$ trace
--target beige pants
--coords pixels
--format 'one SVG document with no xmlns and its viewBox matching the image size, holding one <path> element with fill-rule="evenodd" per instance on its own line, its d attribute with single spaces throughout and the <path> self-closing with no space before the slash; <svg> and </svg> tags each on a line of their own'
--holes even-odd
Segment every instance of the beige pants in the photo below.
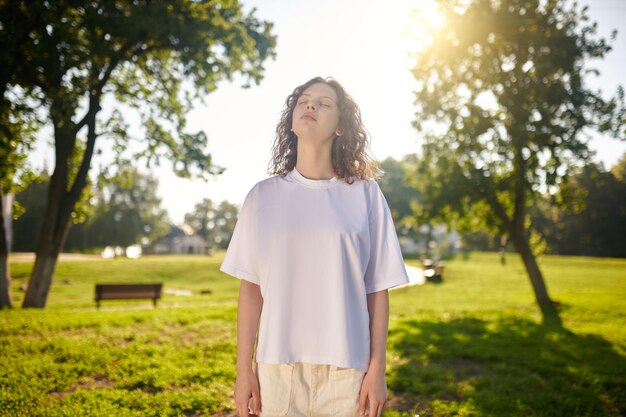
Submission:
<svg viewBox="0 0 626 417">
<path fill-rule="evenodd" d="M 299 417 L 359 417 L 358 406 L 358 401 L 361 385 L 365 372 L 350 368 L 343 368 L 332 365 L 326 365 L 302 363 L 282 364 L 277 365 L 260 363 L 255 363 L 255 372 L 258 378 L 260 387 L 261 407 L 260 417 L 276 417 L 280 416 Z"/>
</svg>

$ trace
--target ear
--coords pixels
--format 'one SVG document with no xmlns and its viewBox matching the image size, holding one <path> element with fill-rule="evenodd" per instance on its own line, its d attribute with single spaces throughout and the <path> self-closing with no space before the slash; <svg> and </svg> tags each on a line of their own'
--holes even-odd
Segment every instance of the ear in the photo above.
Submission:
<svg viewBox="0 0 626 417">
<path fill-rule="evenodd" d="M 344 132 L 340 129 L 338 129 L 335 131 L 335 135 L 337 136 L 341 136 L 343 133 Z"/>
</svg>

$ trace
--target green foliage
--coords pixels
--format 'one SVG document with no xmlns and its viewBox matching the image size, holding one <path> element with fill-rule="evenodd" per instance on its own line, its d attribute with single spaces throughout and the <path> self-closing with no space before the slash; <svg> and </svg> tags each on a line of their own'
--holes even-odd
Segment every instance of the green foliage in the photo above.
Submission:
<svg viewBox="0 0 626 417">
<path fill-rule="evenodd" d="M 0 193 L 4 194 L 19 191 L 28 184 L 33 175 L 26 162 L 26 158 L 35 141 L 35 133 L 42 123 L 38 118 L 35 110 L 29 106 L 23 92 L 17 89 L 2 93 L 11 97 L 11 101 L 4 100 L 0 101 Z"/>
<path fill-rule="evenodd" d="M 20 215 L 13 221 L 13 251 L 34 251 L 40 233 L 46 201 L 41 197 L 47 194 L 48 190 L 48 178 L 44 176 L 40 176 L 31 181 L 22 191 L 16 194 L 15 201 L 22 209 Z"/>
<path fill-rule="evenodd" d="M 429 204 L 429 214 L 452 212 L 462 217 L 481 217 L 490 229 L 508 230 L 515 216 L 524 216 L 523 210 L 530 196 L 542 187 L 559 184 L 572 168 L 588 160 L 590 155 L 583 126 L 611 133 L 617 138 L 626 138 L 623 121 L 626 114 L 622 90 L 608 101 L 585 86 L 586 61 L 592 58 L 601 58 L 611 49 L 605 39 L 595 39 L 596 25 L 587 25 L 586 10 L 566 9 L 562 1 L 530 2 L 523 0 L 489 1 L 467 1 L 438 2 L 445 24 L 417 54 L 413 73 L 417 81 L 415 128 L 424 135 L 423 153 L 418 175 L 419 186 Z M 473 205 L 481 202 L 487 203 L 489 211 Z"/>
<path fill-rule="evenodd" d="M 215 89 L 218 82 L 224 78 L 230 80 L 239 73 L 249 82 L 257 83 L 262 79 L 263 62 L 274 55 L 275 38 L 271 33 L 272 24 L 254 18 L 254 10 L 246 15 L 237 2 L 195 2 L 180 0 L 171 2 L 120 2 L 92 1 L 77 6 L 67 2 L 6 2 L 0 6 L 0 35 L 7 47 L 16 49 L 4 71 L 12 71 L 5 81 L 10 85 L 18 85 L 50 111 L 50 117 L 56 129 L 79 129 L 88 119 L 76 123 L 80 101 L 110 93 L 139 110 L 147 130 L 146 148 L 138 153 L 150 160 L 165 155 L 172 160 L 177 174 L 185 176 L 222 172 L 213 166 L 204 148 L 207 139 L 204 133 L 185 134 L 185 115 L 195 98 L 201 98 Z M 126 137 L 126 127 L 118 111 L 98 134 Z M 185 80 L 191 82 L 190 88 L 183 88 Z M 158 154 L 159 147 L 168 150 L 165 154 Z M 64 144 L 70 152 L 73 144 L 69 142 Z M 31 29 L 22 35 L 20 27 Z M 97 112 L 99 108 L 90 107 L 90 112 Z M 18 136 L 13 139 L 18 142 L 25 138 Z"/>
<path fill-rule="evenodd" d="M 626 257 L 626 253 L 623 243 L 623 232 L 626 228 L 626 177 L 620 175 L 624 159 L 607 172 L 601 165 L 590 163 L 573 171 L 554 194 L 544 193 L 537 193 L 533 200 L 533 205 L 529 210 L 529 225 L 531 244 L 537 252 L 542 253 L 589 256 Z M 500 235 L 485 228 L 472 227 L 460 230 L 466 248 L 484 250 L 493 250 L 500 247 Z"/>
<path fill-rule="evenodd" d="M 472 253 L 447 262 L 443 284 L 405 287 L 391 292 L 387 379 L 390 396 L 386 417 L 509 416 L 513 417 L 616 416 L 624 415 L 626 391 L 622 376 L 626 373 L 626 333 L 623 326 L 626 260 L 544 256 L 541 263 L 560 301 L 565 330 L 541 325 L 520 260 L 514 257 L 503 267 L 495 254 Z M 212 257 L 186 256 L 153 256 L 136 259 L 60 261 L 47 310 L 0 311 L 0 409 L 6 416 L 55 416 L 88 415 L 144 416 L 222 415 L 233 411 L 232 389 L 236 378 L 236 315 L 239 281 L 218 271 L 224 252 Z M 108 301 L 97 312 L 93 300 L 93 283 L 105 280 L 115 282 L 135 282 L 163 281 L 166 288 L 193 290 L 193 297 L 180 297 L 166 294 L 155 310 L 147 300 Z M 16 289 L 28 276 L 31 262 L 13 262 L 15 299 L 23 295 Z M 201 295 L 200 290 L 211 290 L 210 294 Z"/>
<path fill-rule="evenodd" d="M 406 216 L 411 214 L 410 206 L 410 202 L 418 197 L 414 190 L 406 185 L 407 170 L 407 166 L 415 159 L 415 155 L 407 155 L 401 160 L 396 160 L 390 157 L 381 162 L 381 167 L 386 174 L 380 179 L 379 184 L 384 193 L 391 210 L 394 221 L 398 221 Z"/>
<path fill-rule="evenodd" d="M 81 201 L 73 215 L 74 227 L 70 229 L 65 247 L 66 251 L 85 251 L 110 245 L 126 246 L 140 243 L 142 236 L 152 240 L 166 233 L 168 227 L 167 216 L 156 193 L 158 182 L 155 178 L 139 173 L 136 168 L 124 165 L 115 173 L 102 172 L 98 177 L 97 184 L 86 187 Z M 45 209 L 45 200 L 40 197 L 48 194 L 49 177 L 42 176 L 16 195 L 16 202 L 23 206 L 26 212 L 14 222 L 14 251 L 35 251 Z"/>
<path fill-rule="evenodd" d="M 415 155 L 407 155 L 401 160 L 396 160 L 390 157 L 381 162 L 381 167 L 385 173 L 383 177 L 379 180 L 379 184 L 389 205 L 398 236 L 408 236 L 417 239 L 421 237 L 418 230 L 420 223 L 415 221 L 415 217 L 411 208 L 415 203 L 422 200 L 421 194 L 407 183 L 411 179 L 409 170 L 414 164 L 416 157 Z"/>
<path fill-rule="evenodd" d="M 127 164 L 122 164 L 115 173 L 111 173 L 106 170 L 98 176 L 98 188 L 92 201 L 93 207 L 93 215 L 89 217 L 85 223 L 70 230 L 68 237 L 66 248 L 85 250 L 96 247 L 103 247 L 108 245 L 127 246 L 140 243 L 142 238 L 152 240 L 166 233 L 168 229 L 168 221 L 166 212 L 161 206 L 161 201 L 156 192 L 158 185 L 158 180 L 150 175 L 141 174 L 137 169 Z"/>
<path fill-rule="evenodd" d="M 206 148 L 207 138 L 203 132 L 186 132 L 186 114 L 196 98 L 201 98 L 215 89 L 219 81 L 241 75 L 247 83 L 261 81 L 264 61 L 274 56 L 275 36 L 271 33 L 272 25 L 255 17 L 254 12 L 244 13 L 238 1 L 222 0 L 207 2 L 180 0 L 164 2 L 95 0 L 82 3 L 40 0 L 35 1 L 0 2 L 0 46 L 3 65 L 0 71 L 0 123 L 7 124 L 7 103 L 13 100 L 4 93 L 10 89 L 19 89 L 45 112 L 54 132 L 55 166 L 52 174 L 36 264 L 23 306 L 42 308 L 45 304 L 56 258 L 64 244 L 71 217 L 79 214 L 74 210 L 86 186 L 97 138 L 102 135 L 123 137 L 114 141 L 117 158 L 123 153 L 129 141 L 124 141 L 128 136 L 120 112 L 114 113 L 109 121 L 102 123 L 98 116 L 104 95 L 112 96 L 138 110 L 146 131 L 146 138 L 140 142 L 145 148 L 133 153 L 131 160 L 145 158 L 149 164 L 165 157 L 170 159 L 175 173 L 182 176 L 208 178 L 224 170 L 214 165 Z M 84 130 L 86 139 L 83 151 L 78 136 Z"/>
<path fill-rule="evenodd" d="M 417 82 L 415 127 L 424 137 L 421 165 L 419 169 L 418 187 L 428 202 L 427 211 L 451 218 L 481 218 L 488 231 L 507 233 L 524 260 L 535 296 L 546 321 L 558 322 L 558 315 L 534 255 L 543 250 L 542 243 L 529 229 L 528 209 L 532 204 L 534 195 L 541 190 L 559 185 L 572 169 L 590 160 L 589 137 L 582 129 L 589 128 L 612 134 L 615 138 L 626 139 L 626 107 L 622 88 L 608 101 L 585 85 L 586 64 L 591 59 L 600 59 L 611 49 L 604 39 L 595 37 L 597 25 L 587 23 L 586 7 L 579 11 L 576 2 L 570 7 L 565 1 L 549 0 L 542 2 L 523 0 L 439 0 L 439 4 L 444 24 L 417 53 L 413 73 Z"/>
<path fill-rule="evenodd" d="M 619 164 L 612 170 L 607 172 L 602 167 L 595 164 L 588 164 L 569 178 L 554 197 L 545 196 L 531 213 L 533 221 L 533 228 L 541 234 L 550 251 L 554 253 L 576 255 L 626 257 L 626 249 L 624 245 L 624 232 L 626 228 L 626 181 L 616 176 L 614 172 L 619 174 Z M 548 202 L 555 198 L 559 203 L 557 207 L 552 207 Z"/>
<path fill-rule="evenodd" d="M 223 201 L 217 206 L 214 205 L 211 199 L 205 198 L 204 200 L 196 204 L 192 212 L 185 215 L 185 223 L 189 225 L 213 247 L 225 249 L 228 247 L 236 222 L 238 214 L 238 210 L 236 206 L 227 201 Z"/>
</svg>

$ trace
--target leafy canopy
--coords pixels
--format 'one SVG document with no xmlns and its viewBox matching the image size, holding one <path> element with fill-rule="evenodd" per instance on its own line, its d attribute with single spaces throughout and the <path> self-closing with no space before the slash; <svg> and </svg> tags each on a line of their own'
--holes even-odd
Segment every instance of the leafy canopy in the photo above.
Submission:
<svg viewBox="0 0 626 417">
<path fill-rule="evenodd" d="M 586 127 L 624 139 L 626 132 L 623 88 L 619 88 L 616 96 L 608 100 L 585 86 L 585 75 L 596 70 L 586 68 L 589 58 L 601 58 L 611 49 L 604 39 L 595 39 L 596 24 L 587 25 L 586 7 L 579 13 L 576 8 L 566 9 L 565 2 L 554 0 L 540 2 L 528 0 L 479 0 L 475 1 L 438 1 L 443 24 L 416 55 L 416 65 L 412 72 L 417 80 L 415 128 L 424 135 L 422 183 L 433 214 L 448 211 L 468 216 L 474 209 L 485 222 L 504 229 L 509 227 L 519 209 L 532 199 L 532 193 L 558 185 L 573 167 L 590 159 Z M 488 213 L 495 213 L 496 219 L 489 220 Z"/>
<path fill-rule="evenodd" d="M 0 71 L 2 86 L 18 86 L 47 110 L 55 131 L 55 143 L 62 156 L 71 151 L 77 134 L 99 112 L 102 95 L 109 94 L 139 111 L 146 133 L 145 140 L 140 141 L 144 147 L 131 158 L 144 157 L 149 161 L 165 157 L 171 160 L 177 174 L 183 176 L 207 176 L 221 171 L 213 166 L 205 149 L 206 137 L 202 132 L 192 134 L 185 132 L 186 116 L 195 99 L 202 99 L 217 87 L 219 80 L 231 80 L 240 75 L 246 86 L 261 81 L 264 60 L 274 56 L 275 36 L 271 34 L 272 24 L 255 18 L 254 11 L 244 13 L 239 2 L 224 0 L 202 1 L 175 0 L 166 2 L 131 0 L 120 1 L 100 0 L 82 2 L 40 1 L 0 2 L 0 47 L 4 70 Z M 95 134 L 116 137 L 116 147 L 126 148 L 130 142 L 123 115 L 117 113 Z M 9 99 L 3 93 L 3 103 Z"/>
</svg>

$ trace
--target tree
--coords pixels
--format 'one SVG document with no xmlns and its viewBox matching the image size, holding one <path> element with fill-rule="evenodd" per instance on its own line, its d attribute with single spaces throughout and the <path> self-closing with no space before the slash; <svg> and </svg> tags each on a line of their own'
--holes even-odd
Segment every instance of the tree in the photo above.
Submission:
<svg viewBox="0 0 626 417">
<path fill-rule="evenodd" d="M 604 39 L 595 39 L 596 24 L 587 25 L 586 7 L 579 12 L 576 8 L 566 9 L 562 1 L 507 0 L 443 1 L 439 3 L 443 24 L 417 54 L 413 74 L 417 81 L 415 128 L 424 135 L 422 176 L 419 180 L 427 200 L 434 212 L 445 211 L 459 217 L 480 219 L 509 235 L 524 263 L 544 320 L 561 323 L 529 243 L 527 208 L 539 190 L 558 186 L 572 167 L 583 164 L 591 157 L 584 128 L 594 128 L 601 132 L 608 132 L 620 139 L 626 138 L 626 130 L 623 88 L 619 88 L 616 96 L 608 100 L 585 86 L 584 76 L 588 71 L 584 66 L 589 58 L 601 58 L 611 49 Z"/>
<path fill-rule="evenodd" d="M 541 233 L 552 251 L 562 254 L 592 256 L 626 257 L 626 249 L 624 245 L 624 236 L 626 232 L 626 181 L 621 181 L 612 173 L 619 170 L 619 164 L 610 171 L 606 171 L 598 164 L 591 163 L 583 167 L 562 186 L 555 197 L 560 202 L 559 207 L 550 209 L 544 202 L 544 209 L 532 214 L 533 224 Z"/>
<path fill-rule="evenodd" d="M 211 199 L 206 198 L 201 202 L 196 204 L 192 212 L 185 215 L 185 223 L 189 225 L 201 236 L 208 242 L 210 247 L 216 246 L 224 249 L 228 247 L 236 223 L 238 208 L 227 201 L 222 201 L 216 208 Z"/>
<path fill-rule="evenodd" d="M 99 0 L 80 2 L 38 0 L 0 2 L 0 38 L 13 48 L 10 69 L 1 81 L 24 90 L 45 109 L 54 133 L 56 163 L 50 181 L 46 210 L 36 252 L 36 259 L 22 307 L 44 307 L 59 253 L 65 241 L 74 207 L 87 183 L 87 176 L 98 137 L 114 140 L 112 147 L 124 148 L 130 141 L 120 111 L 103 123 L 100 113 L 103 96 L 108 94 L 138 110 L 146 130 L 146 139 L 138 142 L 146 147 L 132 155 L 131 159 L 145 158 L 149 165 L 165 157 L 171 160 L 176 175 L 206 177 L 222 173 L 222 169 L 215 166 L 206 150 L 206 136 L 203 132 L 189 133 L 185 132 L 186 113 L 194 101 L 213 91 L 221 79 L 231 80 L 239 73 L 249 82 L 259 83 L 262 77 L 264 60 L 274 55 L 275 36 L 271 34 L 271 24 L 257 19 L 252 12 L 244 14 L 238 1 L 203 2 L 184 0 L 161 2 L 123 0 L 114 2 Z M 70 163 L 72 155 L 77 155 L 80 162 L 75 168 Z M 2 93 L 2 107 L 11 99 Z"/>
<path fill-rule="evenodd" d="M 161 206 L 161 201 L 156 192 L 158 185 L 158 180 L 153 176 L 140 173 L 136 168 L 129 165 L 123 165 L 114 175 L 102 171 L 99 176 L 93 200 L 93 212 L 86 218 L 84 222 L 70 229 L 66 244 L 66 248 L 83 250 L 110 245 L 119 246 L 127 246 L 140 243 L 142 238 L 153 239 L 165 233 L 168 228 L 168 221 L 166 212 Z"/>
<path fill-rule="evenodd" d="M 14 88 L 15 76 L 20 66 L 18 58 L 21 44 L 28 36 L 32 28 L 31 22 L 22 21 L 18 17 L 20 5 L 15 2 L 1 2 L 0 7 L 1 12 L 0 29 L 0 186 L 0 213 L 12 213 L 12 207 L 3 207 L 4 202 L 11 199 L 4 200 L 2 196 L 7 196 L 19 190 L 28 183 L 30 173 L 25 164 L 26 155 L 30 149 L 35 138 L 34 133 L 40 121 L 37 116 L 36 112 L 27 98 L 30 92 L 22 88 Z M 11 279 L 8 260 L 9 245 L 4 221 L 0 221 L 0 309 L 12 307 L 11 292 Z"/>
<path fill-rule="evenodd" d="M 12 102 L 0 101 L 0 309 L 12 307 L 11 286 L 11 278 L 8 260 L 8 255 L 10 250 L 9 237 L 10 230 L 6 229 L 4 218 L 6 212 L 8 220 L 13 217 L 13 209 L 12 196 L 21 190 L 31 182 L 34 176 L 26 164 L 26 156 L 31 149 L 35 139 L 35 132 L 40 123 L 35 111 L 26 103 L 24 95 L 16 89 L 6 91 L 7 83 L 4 83 L 4 90 L 0 84 L 0 93 L 12 97 Z M 0 70 L 0 78 L 4 75 L 5 70 Z"/>
<path fill-rule="evenodd" d="M 40 197 L 46 195 L 48 190 L 49 176 L 39 175 L 19 192 L 15 196 L 15 200 L 23 209 L 23 213 L 15 219 L 13 230 L 13 246 L 15 251 L 24 252 L 34 252 L 35 250 L 45 211 L 45 200 Z"/>
<path fill-rule="evenodd" d="M 139 243 L 142 237 L 153 239 L 165 233 L 168 227 L 167 216 L 156 193 L 158 186 L 158 180 L 150 175 L 140 173 L 136 168 L 129 165 L 122 165 L 113 175 L 105 171 L 99 173 L 96 183 L 89 186 L 90 190 L 85 190 L 82 201 L 76 206 L 72 220 L 73 225 L 69 231 L 65 246 L 65 250 L 78 250 L 83 251 L 108 245 L 126 246 Z M 16 251 L 35 251 L 45 209 L 45 201 L 40 197 L 47 194 L 50 177 L 42 174 L 33 178 L 25 188 L 16 194 L 15 200 L 21 208 L 21 213 L 14 223 L 14 235 L 13 244 Z"/>
<path fill-rule="evenodd" d="M 409 236 L 417 239 L 417 227 L 419 226 L 414 220 L 411 204 L 418 200 L 419 196 L 415 189 L 407 185 L 406 180 L 407 165 L 412 165 L 412 161 L 415 159 L 415 155 L 407 155 L 401 160 L 397 160 L 393 158 L 389 157 L 381 162 L 381 168 L 385 172 L 384 176 L 380 179 L 379 184 L 384 194 L 390 208 L 392 217 L 396 227 L 396 231 L 399 236 Z"/>
<path fill-rule="evenodd" d="M 10 230 L 7 230 L 5 223 L 5 213 L 8 220 L 12 217 L 13 208 L 12 199 L 13 193 L 26 183 L 28 172 L 25 168 L 25 154 L 24 149 L 29 149 L 33 141 L 30 135 L 30 128 L 25 120 L 15 120 L 16 113 L 14 107 L 6 103 L 0 103 L 0 193 L 0 309 L 12 307 L 11 286 L 11 278 L 8 260 L 8 256 L 10 249 L 9 236 Z M 13 139 L 17 134 L 24 138 L 23 142 L 18 142 Z M 20 176 L 23 180 L 16 180 Z"/>
</svg>

